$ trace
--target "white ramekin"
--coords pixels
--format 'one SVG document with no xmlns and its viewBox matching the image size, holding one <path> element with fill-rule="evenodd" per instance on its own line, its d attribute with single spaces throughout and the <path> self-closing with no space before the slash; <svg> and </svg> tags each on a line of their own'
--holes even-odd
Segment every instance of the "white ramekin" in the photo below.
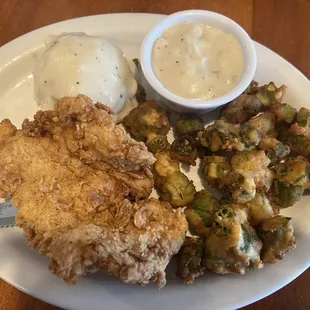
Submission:
<svg viewBox="0 0 310 310">
<path fill-rule="evenodd" d="M 183 11 L 170 15 L 155 25 L 145 37 L 141 47 L 140 58 L 142 69 L 147 81 L 168 107 L 178 112 L 204 113 L 210 111 L 231 101 L 241 94 L 251 82 L 254 76 L 256 68 L 257 60 L 255 48 L 253 42 L 244 29 L 235 22 L 227 17 L 214 12 L 199 10 Z M 159 38 L 166 29 L 174 25 L 183 22 L 193 22 L 206 24 L 222 30 L 235 36 L 241 46 L 244 58 L 244 71 L 238 84 L 229 92 L 219 97 L 206 100 L 201 100 L 187 99 L 179 96 L 171 92 L 164 87 L 154 74 L 151 61 L 153 44 L 157 38 Z"/>
</svg>

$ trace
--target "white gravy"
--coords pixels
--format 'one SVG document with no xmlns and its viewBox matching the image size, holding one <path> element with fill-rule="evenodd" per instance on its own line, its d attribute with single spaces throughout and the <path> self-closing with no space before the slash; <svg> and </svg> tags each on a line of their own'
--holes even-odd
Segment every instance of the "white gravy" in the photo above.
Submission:
<svg viewBox="0 0 310 310">
<path fill-rule="evenodd" d="M 184 98 L 192 99 L 205 100 L 218 97 L 230 91 L 239 81 L 243 71 L 243 54 L 238 41 L 234 36 L 217 29 L 204 24 L 190 23 L 185 22 L 167 29 L 160 38 L 155 41 L 152 52 L 152 66 L 155 74 L 164 87 L 175 94 Z"/>
</svg>

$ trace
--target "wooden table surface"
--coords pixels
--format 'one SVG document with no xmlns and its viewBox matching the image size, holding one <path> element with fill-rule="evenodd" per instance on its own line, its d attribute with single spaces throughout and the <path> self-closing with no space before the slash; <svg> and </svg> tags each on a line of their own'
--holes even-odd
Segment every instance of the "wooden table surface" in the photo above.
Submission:
<svg viewBox="0 0 310 310">
<path fill-rule="evenodd" d="M 204 9 L 219 12 L 233 19 L 246 29 L 252 38 L 270 48 L 288 60 L 310 79 L 310 0 L 304 0 L 164 0 L 36 0 L 0 0 L 0 46 L 25 33 L 43 26 L 63 20 L 77 17 L 97 14 L 121 12 L 142 12 L 168 14 L 176 11 L 188 9 Z M 292 309 L 297 310 L 310 309 L 310 295 L 308 290 L 310 279 L 310 269 L 289 285 L 268 297 L 243 309 L 250 310 Z M 33 298 L 21 292 L 0 280 L 0 310 L 56 310 L 57 308 Z"/>
</svg>

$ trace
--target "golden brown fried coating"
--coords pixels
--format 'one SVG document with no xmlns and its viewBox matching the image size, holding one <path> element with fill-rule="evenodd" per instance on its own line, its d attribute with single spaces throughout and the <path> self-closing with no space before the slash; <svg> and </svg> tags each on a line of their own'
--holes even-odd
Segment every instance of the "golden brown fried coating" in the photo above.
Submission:
<svg viewBox="0 0 310 310">
<path fill-rule="evenodd" d="M 194 135 L 199 131 L 200 131 L 204 129 L 204 124 L 202 119 L 195 115 L 188 115 L 184 114 L 186 115 L 180 115 L 180 116 L 176 122 L 176 131 L 178 135 Z"/>
<path fill-rule="evenodd" d="M 269 218 L 278 213 L 278 210 L 273 206 L 271 204 L 269 200 L 265 194 L 257 192 L 254 198 L 250 201 L 244 204 L 238 204 L 234 202 L 231 202 L 231 207 L 239 216 L 240 221 L 243 223 L 248 221 L 252 226 L 256 226 L 264 220 Z"/>
<path fill-rule="evenodd" d="M 310 155 L 310 111 L 305 108 L 301 108 L 298 113 L 296 121 L 282 137 L 285 144 L 286 144 L 291 148 L 292 152 L 306 157 Z"/>
<path fill-rule="evenodd" d="M 261 111 L 262 107 L 262 103 L 257 97 L 252 95 L 242 94 L 233 101 L 224 107 L 221 112 L 221 118 L 229 123 L 234 124 L 242 124 L 249 120 L 252 117 L 256 115 Z"/>
<path fill-rule="evenodd" d="M 273 82 L 259 87 L 257 83 L 253 81 L 244 93 L 231 102 L 222 110 L 221 114 L 221 118 L 227 122 L 233 124 L 242 124 L 249 120 L 252 117 L 256 116 L 260 112 L 264 111 L 267 107 L 281 103 L 286 91 L 286 86 L 283 85 L 278 89 Z"/>
<path fill-rule="evenodd" d="M 271 137 L 264 137 L 260 142 L 258 146 L 260 150 L 264 150 L 266 154 L 270 160 L 270 164 L 268 165 L 272 166 L 278 163 L 290 154 L 290 148 L 275 138 Z"/>
<path fill-rule="evenodd" d="M 261 254 L 262 261 L 265 263 L 271 263 L 273 264 L 282 259 L 287 252 L 296 247 L 297 243 L 294 236 L 294 231 L 293 227 L 291 223 L 291 219 L 280 215 L 264 220 L 261 224 L 258 232 L 260 237 L 263 242 L 263 246 Z"/>
<path fill-rule="evenodd" d="M 255 150 L 244 152 L 238 152 L 231 158 L 220 156 L 207 156 L 203 158 L 202 171 L 206 180 L 211 187 L 227 189 L 231 194 L 233 199 L 238 203 L 245 203 L 254 199 L 257 190 L 259 190 L 267 192 L 271 187 L 273 179 L 273 172 L 268 167 L 270 161 L 263 151 Z"/>
<path fill-rule="evenodd" d="M 209 149 L 213 152 L 217 152 L 221 150 L 224 151 L 238 150 L 241 151 L 245 149 L 245 147 L 241 140 L 240 131 L 240 126 L 238 125 L 231 124 L 223 120 L 216 120 L 212 125 L 208 126 L 205 130 L 198 133 L 198 138 L 202 146 L 203 146 Z"/>
<path fill-rule="evenodd" d="M 285 103 L 274 103 L 270 108 L 270 112 L 274 114 L 278 123 L 285 123 L 290 124 L 294 122 L 295 121 L 297 112 L 296 109 Z"/>
<path fill-rule="evenodd" d="M 192 284 L 195 279 L 203 275 L 205 268 L 201 266 L 204 249 L 204 245 L 201 239 L 191 237 L 187 237 L 180 251 L 177 256 L 178 265 L 178 269 L 176 274 L 179 278 L 183 279 L 184 283 L 188 284 Z"/>
<path fill-rule="evenodd" d="M 230 162 L 230 158 L 222 156 L 212 155 L 214 156 L 204 156 L 202 164 L 202 171 L 203 175 L 209 186 L 216 188 L 220 188 L 230 187 L 232 182 L 236 181 L 238 179 L 238 175 L 234 175 L 232 171 Z"/>
<path fill-rule="evenodd" d="M 273 201 L 278 205 L 282 207 L 289 207 L 294 205 L 301 197 L 305 189 L 309 188 L 309 178 L 310 166 L 308 161 L 304 157 L 299 156 L 299 157 L 287 159 L 284 163 L 277 164 L 274 168 L 275 170 L 275 177 L 272 188 L 271 197 Z"/>
<path fill-rule="evenodd" d="M 122 128 L 115 125 L 111 116 L 103 105 L 95 105 L 85 95 L 75 98 L 65 98 L 56 105 L 55 111 L 38 112 L 33 122 L 25 121 L 22 130 L 18 130 L 7 120 L 0 124 L 0 190 L 11 196 L 17 209 L 16 224 L 23 229 L 28 245 L 38 250 L 50 259 L 50 270 L 69 283 L 73 283 L 88 272 L 93 272 L 101 269 L 120 278 L 125 282 L 145 284 L 155 281 L 161 288 L 165 283 L 165 269 L 171 257 L 178 252 L 184 240 L 187 227 L 186 217 L 178 211 L 174 212 L 169 204 L 155 199 L 137 200 L 148 197 L 153 187 L 153 181 L 150 166 L 156 159 L 148 152 L 144 144 L 135 142 L 128 137 Z"/>
<path fill-rule="evenodd" d="M 256 190 L 267 191 L 270 189 L 274 176 L 272 171 L 268 167 L 270 162 L 269 158 L 265 155 L 264 151 L 256 150 L 246 152 L 239 152 L 234 156 L 232 157 L 231 162 L 232 171 L 238 174 L 242 177 L 242 181 L 239 187 L 234 189 L 232 192 L 232 196 L 235 201 L 241 203 L 245 203 L 251 200 L 255 197 Z"/>
<path fill-rule="evenodd" d="M 210 229 L 214 222 L 214 213 L 219 207 L 219 201 L 213 197 L 210 193 L 205 190 L 200 190 L 202 191 L 196 192 L 194 201 L 190 205 L 190 206 L 186 208 L 184 212 L 187 218 L 191 232 L 198 235 L 203 237 L 207 237 L 210 231 Z"/>
<path fill-rule="evenodd" d="M 242 224 L 237 221 L 231 223 L 230 227 L 215 227 L 205 243 L 205 253 L 203 261 L 203 266 L 216 273 L 223 274 L 235 273 L 244 274 L 249 269 L 260 269 L 264 266 L 260 258 L 260 254 L 262 243 L 257 236 L 254 229 L 250 226 L 246 224 Z"/>
<path fill-rule="evenodd" d="M 172 158 L 179 161 L 179 162 L 194 166 L 196 166 L 196 160 L 198 157 L 198 152 L 197 143 L 195 139 L 192 136 L 188 135 L 184 135 L 180 137 L 175 139 L 172 144 L 171 147 L 170 153 Z"/>
<path fill-rule="evenodd" d="M 149 167 L 156 160 L 147 150 L 144 143 L 138 143 L 129 137 L 121 126 L 116 126 L 107 107 L 101 104 L 94 105 L 88 97 L 80 95 L 74 99 L 69 97 L 62 99 L 57 103 L 55 111 L 40 111 L 35 114 L 33 121 L 25 120 L 22 126 L 23 132 L 29 136 L 36 137 L 49 137 L 59 144 L 68 149 L 71 153 L 79 158 L 86 164 L 95 164 L 98 170 L 101 164 L 105 170 L 105 164 L 109 164 L 114 168 L 121 172 L 141 170 L 141 166 Z"/>
<path fill-rule="evenodd" d="M 151 132 L 148 136 L 146 141 L 145 143 L 149 151 L 154 154 L 165 150 L 169 148 L 170 146 L 166 135 L 159 135 L 153 132 Z"/>
<path fill-rule="evenodd" d="M 150 133 L 155 133 L 159 135 L 166 135 L 170 129 L 170 125 L 168 116 L 168 112 L 161 108 L 154 100 L 150 100 L 141 104 L 136 108 L 131 111 L 123 120 L 124 125 L 126 126 L 133 137 L 139 141 L 145 141 Z"/>
<path fill-rule="evenodd" d="M 263 137 L 264 137 L 270 132 L 275 131 L 275 117 L 272 113 L 266 112 L 252 118 L 241 126 L 238 124 L 232 124 L 222 120 L 216 120 L 212 125 L 208 126 L 205 130 L 198 133 L 198 138 L 202 146 L 203 146 L 209 149 L 213 152 L 224 151 L 230 151 L 234 150 L 239 151 L 247 151 L 255 149 Z"/>
<path fill-rule="evenodd" d="M 287 89 L 287 86 L 283 85 L 278 88 L 276 86 L 273 82 L 270 82 L 270 83 L 259 87 L 255 95 L 255 97 L 256 95 L 265 107 L 270 107 L 272 104 L 281 103 L 283 99 Z"/>
<path fill-rule="evenodd" d="M 170 203 L 174 207 L 183 207 L 188 205 L 194 200 L 195 194 L 195 188 L 192 181 L 189 180 L 186 175 L 181 172 L 179 167 L 179 163 L 171 158 L 170 152 L 161 152 L 154 154 L 157 160 L 154 165 L 154 176 L 155 186 L 159 193 L 161 199 Z"/>
<path fill-rule="evenodd" d="M 242 125 L 241 130 L 241 140 L 244 145 L 244 150 L 250 150 L 255 148 L 260 142 L 262 138 L 266 136 L 269 132 L 274 130 L 275 126 L 275 119 L 274 115 L 268 112 L 266 112 L 252 118 L 246 123 Z"/>
</svg>

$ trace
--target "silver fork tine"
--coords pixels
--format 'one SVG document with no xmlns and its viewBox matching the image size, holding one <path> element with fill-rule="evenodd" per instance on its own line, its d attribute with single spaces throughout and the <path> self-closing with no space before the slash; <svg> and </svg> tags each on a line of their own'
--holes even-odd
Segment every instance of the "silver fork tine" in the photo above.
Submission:
<svg viewBox="0 0 310 310">
<path fill-rule="evenodd" d="M 11 227 L 15 226 L 15 218 L 17 211 L 17 210 L 10 201 L 9 202 L 8 200 L 3 203 L 0 203 L 0 228 L 7 227 Z"/>
<path fill-rule="evenodd" d="M 17 226 L 13 224 L 14 225 L 8 225 L 0 226 L 0 229 L 5 228 L 11 228 Z"/>
</svg>

